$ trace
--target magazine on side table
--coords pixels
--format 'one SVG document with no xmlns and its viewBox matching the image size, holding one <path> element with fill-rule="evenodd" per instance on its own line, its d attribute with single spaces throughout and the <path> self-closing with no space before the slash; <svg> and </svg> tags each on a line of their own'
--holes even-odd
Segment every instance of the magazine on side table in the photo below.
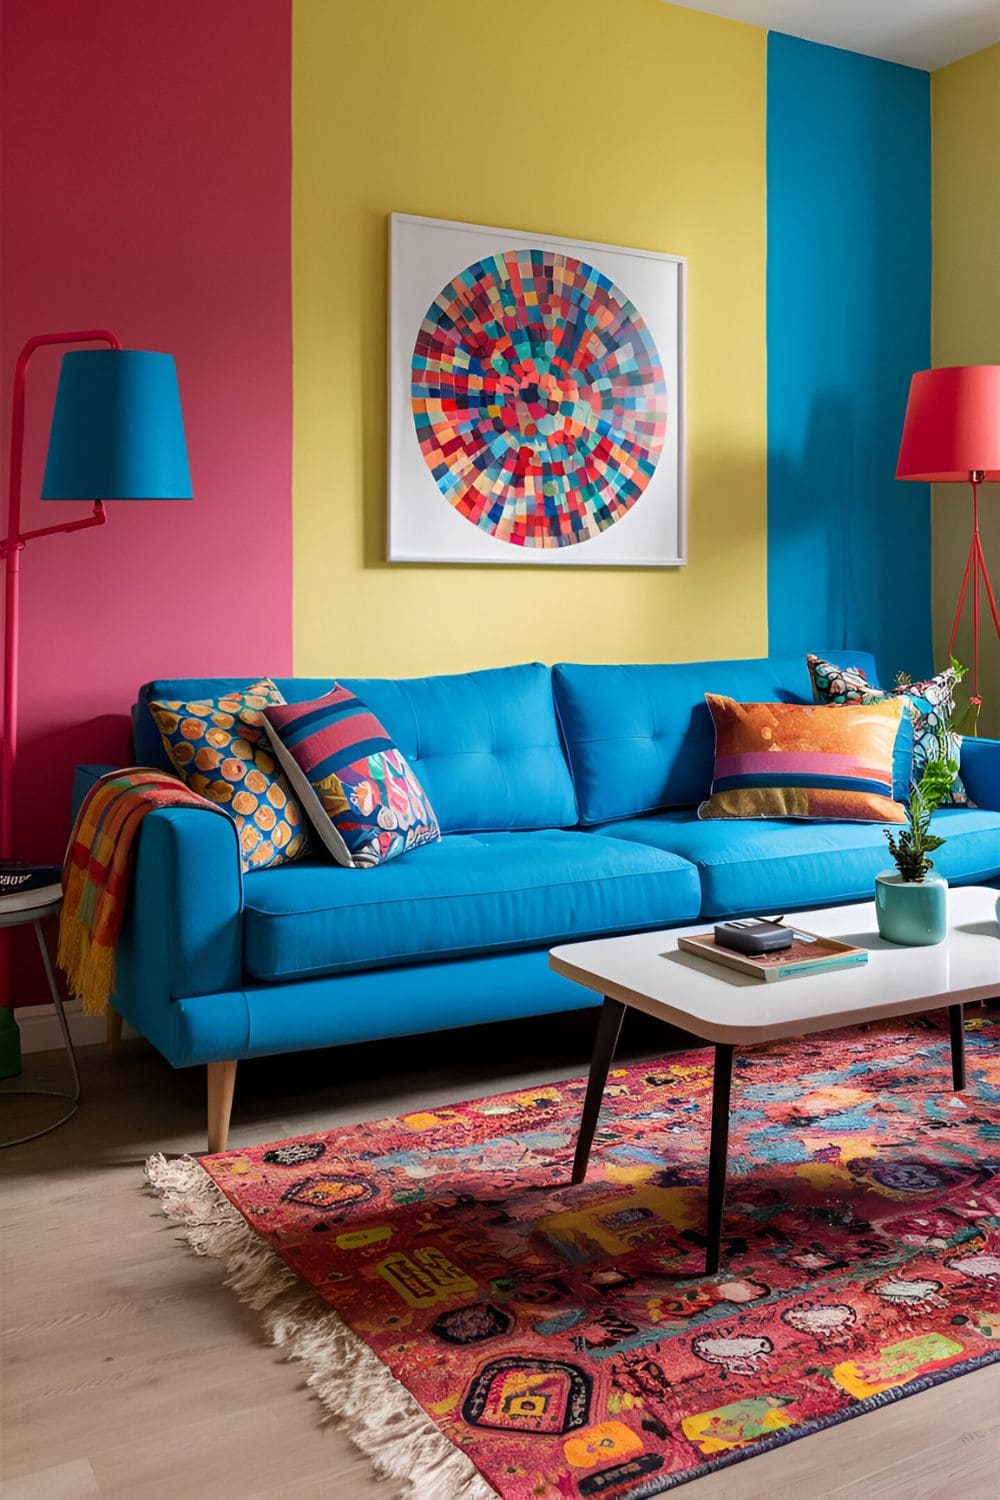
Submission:
<svg viewBox="0 0 1000 1500">
<path fill-rule="evenodd" d="M 41 907 L 60 898 L 62 894 L 61 881 L 61 867 L 57 865 L 36 865 L 10 860 L 0 862 L 0 912 L 13 912 Z"/>
</svg>

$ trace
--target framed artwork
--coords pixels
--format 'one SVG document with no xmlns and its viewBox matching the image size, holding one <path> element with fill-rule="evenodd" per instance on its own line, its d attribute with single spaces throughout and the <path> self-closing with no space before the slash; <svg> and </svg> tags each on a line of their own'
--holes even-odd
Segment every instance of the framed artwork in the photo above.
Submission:
<svg viewBox="0 0 1000 1500">
<path fill-rule="evenodd" d="M 389 559 L 394 561 L 538 565 L 675 566 L 686 562 L 683 425 L 686 264 L 684 257 L 394 213 L 391 217 L 389 353 Z"/>
</svg>

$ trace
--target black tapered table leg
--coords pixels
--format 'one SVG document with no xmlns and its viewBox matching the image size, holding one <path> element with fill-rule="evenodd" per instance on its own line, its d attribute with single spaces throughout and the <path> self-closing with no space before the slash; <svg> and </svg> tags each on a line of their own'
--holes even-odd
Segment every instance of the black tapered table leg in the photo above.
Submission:
<svg viewBox="0 0 1000 1500">
<path fill-rule="evenodd" d="M 726 1187 L 731 1086 L 734 1048 L 731 1044 L 717 1043 L 715 1049 L 709 1167 L 707 1221 L 706 1274 L 713 1275 L 719 1268 Z"/>
<path fill-rule="evenodd" d="M 605 997 L 599 1018 L 582 1118 L 578 1135 L 571 1180 L 575 1184 L 583 1181 L 586 1174 L 590 1151 L 597 1124 L 607 1077 L 619 1036 L 626 1007 L 622 1002 Z"/>
<path fill-rule="evenodd" d="M 949 1013 L 953 1082 L 955 1092 L 965 1089 L 966 1079 L 964 1029 L 964 1016 L 962 1003 L 949 1006 Z"/>
</svg>

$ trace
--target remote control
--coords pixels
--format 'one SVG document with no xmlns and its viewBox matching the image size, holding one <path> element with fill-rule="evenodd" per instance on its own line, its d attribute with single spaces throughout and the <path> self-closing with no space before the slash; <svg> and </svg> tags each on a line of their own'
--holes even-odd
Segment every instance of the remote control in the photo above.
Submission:
<svg viewBox="0 0 1000 1500">
<path fill-rule="evenodd" d="M 716 924 L 714 930 L 715 941 L 718 945 L 751 955 L 777 951 L 791 947 L 793 940 L 793 933 L 791 929 L 775 922 L 758 918 L 748 918 Z"/>
</svg>

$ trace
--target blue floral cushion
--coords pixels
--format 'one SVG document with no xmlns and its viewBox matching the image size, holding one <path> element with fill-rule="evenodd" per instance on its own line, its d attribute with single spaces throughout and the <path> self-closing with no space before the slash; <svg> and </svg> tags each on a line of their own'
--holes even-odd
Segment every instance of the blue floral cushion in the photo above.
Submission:
<svg viewBox="0 0 1000 1500">
<path fill-rule="evenodd" d="M 907 698 L 911 704 L 914 729 L 912 776 L 914 783 L 919 781 L 928 762 L 935 759 L 952 760 L 959 766 L 961 754 L 961 737 L 949 728 L 958 676 L 956 669 L 951 667 L 929 679 L 903 684 L 893 689 L 886 690 L 873 686 L 859 667 L 840 667 L 814 655 L 808 655 L 807 660 L 816 701 L 829 704 L 874 703 L 897 697 Z M 973 807 L 959 774 L 942 806 Z"/>
</svg>

